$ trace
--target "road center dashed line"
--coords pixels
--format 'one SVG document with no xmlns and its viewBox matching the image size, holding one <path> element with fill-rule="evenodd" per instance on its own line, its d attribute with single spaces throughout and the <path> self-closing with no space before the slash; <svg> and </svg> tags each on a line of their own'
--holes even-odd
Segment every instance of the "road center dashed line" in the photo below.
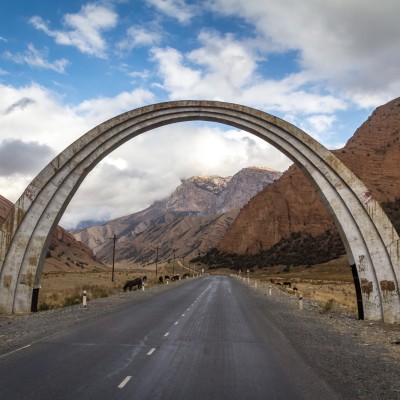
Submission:
<svg viewBox="0 0 400 400">
<path fill-rule="evenodd" d="M 180 322 L 178 321 L 177 321 L 173 324 L 176 325 Z"/>
<path fill-rule="evenodd" d="M 147 354 L 149 356 L 153 354 L 155 352 L 156 348 L 152 348 Z"/>
<path fill-rule="evenodd" d="M 171 333 L 168 332 L 167 331 L 164 335 L 164 337 L 166 337 Z"/>
<path fill-rule="evenodd" d="M 123 387 L 129 382 L 132 377 L 133 376 L 127 376 L 118 386 L 119 389 L 125 388 Z"/>
<path fill-rule="evenodd" d="M 186 316 L 184 315 L 186 314 L 182 314 L 182 317 Z"/>
</svg>

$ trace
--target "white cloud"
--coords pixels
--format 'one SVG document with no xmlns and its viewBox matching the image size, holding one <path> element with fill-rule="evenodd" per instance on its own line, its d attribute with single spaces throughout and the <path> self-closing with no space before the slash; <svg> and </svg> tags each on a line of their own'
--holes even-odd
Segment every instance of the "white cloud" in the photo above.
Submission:
<svg viewBox="0 0 400 400">
<path fill-rule="evenodd" d="M 159 74 L 162 79 L 162 87 L 168 92 L 171 99 L 202 99 L 221 100 L 248 105 L 271 112 L 298 113 L 307 114 L 324 113 L 331 114 L 338 110 L 345 110 L 347 105 L 342 99 L 326 93 L 320 94 L 312 86 L 312 76 L 307 73 L 295 73 L 279 80 L 267 79 L 262 77 L 258 72 L 257 60 L 259 56 L 246 49 L 246 42 L 237 41 L 232 35 L 221 36 L 215 33 L 202 32 L 199 37 L 202 46 L 186 54 L 180 52 L 176 49 L 168 48 L 157 48 L 152 50 L 153 58 L 158 65 Z"/>
<path fill-rule="evenodd" d="M 120 52 L 130 52 L 133 48 L 138 47 L 143 47 L 152 46 L 156 45 L 161 42 L 162 38 L 161 33 L 155 30 L 149 30 L 142 26 L 131 26 L 127 31 L 126 38 L 116 44 Z"/>
<path fill-rule="evenodd" d="M 332 92 L 341 92 L 361 107 L 377 106 L 397 96 L 400 90 L 400 53 L 398 49 L 400 34 L 400 25 L 397 20 L 400 13 L 400 3 L 395 0 L 388 0 L 377 4 L 375 0 L 355 0 L 350 2 L 345 0 L 327 1 L 306 0 L 301 2 L 294 0 L 270 0 L 266 2 L 255 0 L 215 0 L 206 4 L 215 12 L 243 18 L 256 27 L 257 31 L 271 46 L 271 50 L 280 52 L 297 51 L 299 66 L 310 73 L 314 82 L 326 82 Z"/>
<path fill-rule="evenodd" d="M 86 100 L 74 108 L 77 113 L 94 122 L 99 123 L 117 115 L 125 111 L 131 110 L 140 106 L 154 102 L 154 97 L 152 93 L 145 89 L 137 89 L 130 92 L 123 92 L 114 97 L 102 97 L 94 99 Z"/>
<path fill-rule="evenodd" d="M 185 0 L 147 0 L 148 3 L 156 8 L 163 13 L 172 18 L 176 19 L 181 23 L 185 24 L 189 23 L 192 18 L 197 14 L 198 8 L 192 4 L 187 3 Z"/>
<path fill-rule="evenodd" d="M 0 137 L 2 140 L 10 138 L 19 139 L 25 142 L 34 141 L 40 144 L 47 145 L 58 152 L 62 150 L 79 136 L 83 132 L 89 130 L 91 122 L 79 116 L 70 106 L 62 103 L 62 99 L 52 92 L 39 85 L 33 84 L 18 88 L 13 87 L 0 84 L 0 111 L 2 123 L 0 125 Z M 50 161 L 43 159 L 43 167 Z"/>
<path fill-rule="evenodd" d="M 102 32 L 112 29 L 117 25 L 118 15 L 112 10 L 104 6 L 93 4 L 88 4 L 81 7 L 80 13 L 72 14 L 66 14 L 63 19 L 63 23 L 68 30 L 52 30 L 48 27 L 48 23 L 39 16 L 35 16 L 30 19 L 30 23 L 37 29 L 42 31 L 51 37 L 53 37 L 57 44 L 73 46 L 79 49 L 83 53 L 93 55 L 102 58 L 106 57 L 106 52 L 107 46 L 106 42 L 102 36 Z"/>
<path fill-rule="evenodd" d="M 36 49 L 32 43 L 30 43 L 27 50 L 23 53 L 19 53 L 13 54 L 9 52 L 3 53 L 3 57 L 18 64 L 23 64 L 25 63 L 31 67 L 38 68 L 48 69 L 53 70 L 59 73 L 64 73 L 66 66 L 70 63 L 65 59 L 59 59 L 51 62 L 46 59 L 47 55 L 47 50 L 40 51 Z"/>
</svg>

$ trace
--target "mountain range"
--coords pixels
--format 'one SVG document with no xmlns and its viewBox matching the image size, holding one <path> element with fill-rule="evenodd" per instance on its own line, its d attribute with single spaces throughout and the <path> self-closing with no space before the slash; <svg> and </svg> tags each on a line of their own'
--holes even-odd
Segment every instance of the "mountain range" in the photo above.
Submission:
<svg viewBox="0 0 400 400">
<path fill-rule="evenodd" d="M 158 260 L 168 260 L 174 258 L 194 257 L 216 246 L 232 224 L 240 210 L 254 195 L 267 186 L 278 180 L 283 173 L 269 168 L 249 167 L 241 170 L 231 177 L 207 176 L 196 176 L 182 181 L 168 199 L 156 202 L 146 209 L 137 213 L 112 220 L 100 226 L 94 226 L 72 233 L 76 239 L 82 242 L 92 249 L 95 255 L 104 262 L 111 262 L 113 251 L 113 239 L 114 235 L 118 238 L 115 253 L 115 261 L 126 260 L 138 263 L 154 262 L 158 256 Z"/>
</svg>

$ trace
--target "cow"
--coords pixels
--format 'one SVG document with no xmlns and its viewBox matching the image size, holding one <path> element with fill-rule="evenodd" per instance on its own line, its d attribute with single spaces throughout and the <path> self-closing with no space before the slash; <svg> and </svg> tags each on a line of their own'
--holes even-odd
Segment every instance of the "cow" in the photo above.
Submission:
<svg viewBox="0 0 400 400">
<path fill-rule="evenodd" d="M 190 277 L 190 274 L 189 273 L 185 273 L 184 275 L 183 273 L 182 279 L 185 279 Z"/>
<path fill-rule="evenodd" d="M 147 280 L 147 276 L 143 276 L 142 278 L 142 282 L 145 283 Z"/>
<path fill-rule="evenodd" d="M 164 283 L 164 279 L 161 275 L 159 278 L 159 282 L 160 284 Z"/>
<path fill-rule="evenodd" d="M 171 281 L 179 281 L 180 279 L 180 278 L 179 274 L 175 274 L 177 275 L 173 275 L 171 279 Z"/>
<path fill-rule="evenodd" d="M 166 275 L 165 275 L 164 279 L 167 281 L 169 281 L 170 280 L 170 276 Z"/>
<path fill-rule="evenodd" d="M 123 288 L 124 292 L 129 288 L 130 291 L 132 291 L 132 287 L 138 286 L 137 287 L 137 289 L 141 289 L 143 285 L 142 278 L 137 278 L 133 280 L 131 280 L 126 282 Z"/>
<path fill-rule="evenodd" d="M 291 288 L 291 282 L 287 281 L 286 281 L 282 283 L 284 284 L 283 285 L 287 287 Z"/>
</svg>

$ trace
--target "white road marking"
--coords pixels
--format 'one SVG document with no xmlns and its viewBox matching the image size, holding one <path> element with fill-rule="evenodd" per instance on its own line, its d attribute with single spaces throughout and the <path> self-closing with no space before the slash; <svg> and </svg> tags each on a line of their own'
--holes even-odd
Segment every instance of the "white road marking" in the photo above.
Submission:
<svg viewBox="0 0 400 400">
<path fill-rule="evenodd" d="M 147 354 L 149 356 L 153 354 L 155 352 L 156 348 L 152 348 Z"/>
<path fill-rule="evenodd" d="M 189 311 L 191 309 L 189 308 L 186 310 Z"/>
<path fill-rule="evenodd" d="M 178 321 L 177 321 L 173 324 L 176 325 L 180 322 Z"/>
<path fill-rule="evenodd" d="M 182 317 L 186 316 L 184 315 L 186 314 L 182 314 Z"/>
<path fill-rule="evenodd" d="M 169 332 L 166 332 L 164 335 L 164 337 L 167 337 L 169 334 Z"/>
<path fill-rule="evenodd" d="M 7 356 L 11 354 L 19 351 L 30 347 L 32 345 L 30 344 L 28 345 L 27 345 L 12 351 L 0 356 L 0 358 L 6 357 Z"/>
<path fill-rule="evenodd" d="M 119 389 L 121 389 L 129 382 L 132 377 L 133 376 L 127 376 L 118 386 Z"/>
</svg>

